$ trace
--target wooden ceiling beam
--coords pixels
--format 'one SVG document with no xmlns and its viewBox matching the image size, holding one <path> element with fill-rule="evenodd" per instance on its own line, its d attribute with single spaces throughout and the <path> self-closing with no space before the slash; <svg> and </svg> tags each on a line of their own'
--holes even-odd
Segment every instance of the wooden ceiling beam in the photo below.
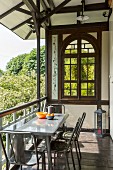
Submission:
<svg viewBox="0 0 113 170">
<path fill-rule="evenodd" d="M 44 0 L 40 0 L 40 2 L 44 10 L 47 11 L 48 9 L 46 4 Z"/>
<path fill-rule="evenodd" d="M 44 0 L 40 0 L 42 6 L 45 12 L 45 14 L 48 14 L 48 8 Z M 51 21 L 49 17 L 46 21 L 49 25 L 51 25 Z"/>
<path fill-rule="evenodd" d="M 40 11 L 38 7 L 35 5 L 35 3 L 33 2 L 33 0 L 23 0 L 23 1 L 31 12 L 31 14 L 33 18 L 33 21 L 35 18 L 34 16 L 36 16 L 36 21 L 38 22 L 39 25 L 42 25 L 40 24 L 39 20 L 42 17 L 42 14 L 40 13 Z M 47 24 L 46 23 L 43 24 L 45 25 L 45 28 Z M 35 26 L 37 25 L 34 23 Z M 38 33 L 37 30 L 36 33 Z M 34 21 L 35 22 L 35 21 Z M 36 28 L 35 29 L 36 29 Z"/>
<path fill-rule="evenodd" d="M 29 38 L 32 33 L 32 30 L 26 35 L 25 40 L 27 40 Z"/>
<path fill-rule="evenodd" d="M 53 0 L 47 0 L 47 1 L 49 5 L 51 10 L 53 10 L 55 7 Z"/>
<path fill-rule="evenodd" d="M 37 22 L 36 14 L 33 10 L 32 13 L 32 15 L 34 23 L 35 31 L 36 31 L 36 35 L 39 36 L 40 32 L 39 34 L 39 22 Z"/>
<path fill-rule="evenodd" d="M 17 25 L 10 30 L 13 31 L 17 29 L 25 24 L 30 21 L 31 21 L 32 17 L 30 17 L 30 18 Z"/>
<path fill-rule="evenodd" d="M 23 0 L 23 1 L 31 12 L 35 12 L 37 14 L 37 18 L 40 18 L 40 12 L 38 8 L 33 1 L 34 0 Z"/>
<path fill-rule="evenodd" d="M 27 10 L 20 8 L 16 9 L 16 11 L 18 11 L 31 16 L 31 12 Z"/>
<path fill-rule="evenodd" d="M 22 2 L 20 3 L 15 6 L 14 6 L 10 9 L 4 13 L 0 15 L 0 19 L 4 18 L 6 16 L 12 12 L 16 10 L 25 4 Z"/>
<path fill-rule="evenodd" d="M 52 26 L 48 28 L 51 32 L 52 30 L 52 34 L 55 34 L 59 32 L 61 33 L 61 32 L 65 34 L 71 33 L 70 32 L 70 30 L 73 30 L 75 33 L 75 31 L 80 32 L 84 32 L 84 28 L 86 32 L 91 32 L 89 31 L 95 32 L 97 28 L 99 31 L 108 31 L 109 29 L 109 23 L 107 22 L 98 22 L 96 23 L 92 23 L 78 24 L 66 25 Z"/>
<path fill-rule="evenodd" d="M 44 17 L 41 19 L 40 20 L 41 25 L 44 21 L 57 12 L 69 2 L 72 0 L 66 0 L 64 1 L 59 5 L 56 7 L 55 8 L 55 9 L 50 12 Z"/>
<path fill-rule="evenodd" d="M 108 9 L 109 10 L 110 9 L 108 5 L 105 3 L 94 3 L 96 4 L 91 4 L 85 5 L 85 11 L 94 11 L 103 10 L 107 10 Z M 55 13 L 69 13 L 78 12 L 82 11 L 82 5 L 76 5 L 78 6 L 74 6 L 64 7 Z"/>
</svg>

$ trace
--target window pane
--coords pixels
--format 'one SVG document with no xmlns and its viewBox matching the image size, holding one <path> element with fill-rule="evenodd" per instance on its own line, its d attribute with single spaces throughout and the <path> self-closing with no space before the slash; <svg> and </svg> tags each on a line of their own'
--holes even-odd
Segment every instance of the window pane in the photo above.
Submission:
<svg viewBox="0 0 113 170">
<path fill-rule="evenodd" d="M 95 72 L 94 65 L 92 64 L 93 65 L 88 65 L 88 80 L 94 80 Z"/>
<path fill-rule="evenodd" d="M 77 49 L 77 45 L 75 45 L 75 49 Z"/>
<path fill-rule="evenodd" d="M 70 90 L 64 90 L 64 96 L 70 96 Z"/>
<path fill-rule="evenodd" d="M 77 80 L 77 66 L 75 65 L 71 65 L 71 80 Z"/>
<path fill-rule="evenodd" d="M 71 49 L 75 49 L 75 45 L 71 45 Z"/>
<path fill-rule="evenodd" d="M 88 48 L 93 49 L 93 46 L 90 44 L 85 44 L 85 48 Z"/>
<path fill-rule="evenodd" d="M 74 48 L 72 51 L 71 49 L 71 54 L 76 54 L 77 52 L 76 48 L 75 50 Z"/>
<path fill-rule="evenodd" d="M 89 49 L 89 53 L 94 53 L 95 52 L 94 49 Z"/>
<path fill-rule="evenodd" d="M 95 63 L 95 58 L 93 57 L 88 57 L 88 63 Z"/>
<path fill-rule="evenodd" d="M 87 89 L 87 83 L 81 83 L 81 89 Z"/>
<path fill-rule="evenodd" d="M 94 53 L 95 51 L 92 44 L 91 45 L 88 41 L 82 40 L 81 45 L 81 53 Z"/>
<path fill-rule="evenodd" d="M 87 96 L 87 90 L 81 90 L 81 96 Z"/>
<path fill-rule="evenodd" d="M 65 50 L 65 54 L 70 54 L 70 50 Z"/>
<path fill-rule="evenodd" d="M 88 50 L 89 49 L 81 49 L 81 53 L 89 53 Z"/>
<path fill-rule="evenodd" d="M 69 90 L 70 90 L 70 83 L 64 83 L 64 89 Z"/>
<path fill-rule="evenodd" d="M 82 39 L 81 43 L 82 41 L 82 44 L 88 44 L 90 42 L 87 41 Z"/>
<path fill-rule="evenodd" d="M 67 49 L 71 49 L 71 45 L 69 45 L 65 48 Z"/>
<path fill-rule="evenodd" d="M 88 89 L 94 89 L 94 83 L 88 83 Z"/>
<path fill-rule="evenodd" d="M 95 96 L 95 91 L 93 90 L 88 90 L 88 96 Z"/>
<path fill-rule="evenodd" d="M 87 64 L 87 58 L 81 58 L 81 64 Z"/>
<path fill-rule="evenodd" d="M 77 40 L 75 40 L 70 43 L 71 44 L 77 44 Z"/>
<path fill-rule="evenodd" d="M 71 89 L 77 89 L 77 83 L 71 83 Z"/>
<path fill-rule="evenodd" d="M 77 90 L 71 90 L 71 96 L 77 96 Z"/>
<path fill-rule="evenodd" d="M 70 96 L 70 83 L 64 83 L 64 96 Z"/>
<path fill-rule="evenodd" d="M 64 80 L 70 80 L 70 65 L 64 65 Z"/>
<path fill-rule="evenodd" d="M 77 58 L 71 58 L 71 64 L 77 64 Z"/>
<path fill-rule="evenodd" d="M 81 80 L 87 80 L 87 66 L 85 65 L 81 65 Z"/>
<path fill-rule="evenodd" d="M 64 64 L 70 64 L 70 58 L 65 58 L 64 60 Z"/>
</svg>

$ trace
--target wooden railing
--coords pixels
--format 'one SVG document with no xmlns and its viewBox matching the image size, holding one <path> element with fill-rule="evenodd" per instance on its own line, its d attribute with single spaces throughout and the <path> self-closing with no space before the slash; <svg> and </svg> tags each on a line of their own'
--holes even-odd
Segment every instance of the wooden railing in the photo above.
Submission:
<svg viewBox="0 0 113 170">
<path fill-rule="evenodd" d="M 35 113 L 40 110 L 41 111 L 45 111 L 46 104 L 47 100 L 47 97 L 42 97 L 44 98 L 38 99 L 37 100 L 27 103 L 20 105 L 22 106 L 17 106 L 0 112 L 0 130 L 2 130 L 7 127 L 13 124 L 22 120 L 23 119 L 31 117 L 31 118 L 35 116 L 36 115 Z M 5 161 L 2 157 L 2 152 L 1 143 L 0 146 L 0 169 L 2 170 L 2 167 L 5 162 Z M 6 134 L 6 150 L 8 153 L 9 149 L 8 136 Z M 11 115 L 11 120 L 6 122 L 6 119 L 5 121 L 3 120 L 8 118 L 5 118 L 9 115 Z M 4 123 L 5 122 L 7 123 Z"/>
</svg>

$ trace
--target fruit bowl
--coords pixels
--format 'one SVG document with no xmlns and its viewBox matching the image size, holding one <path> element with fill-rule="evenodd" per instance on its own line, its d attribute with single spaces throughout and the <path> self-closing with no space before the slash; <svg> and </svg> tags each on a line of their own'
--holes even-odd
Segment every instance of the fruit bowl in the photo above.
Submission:
<svg viewBox="0 0 113 170">
<path fill-rule="evenodd" d="M 39 119 L 45 119 L 47 114 L 46 112 L 37 112 L 36 115 L 37 115 Z"/>
<path fill-rule="evenodd" d="M 50 120 L 54 119 L 54 114 L 47 114 L 46 117 L 49 121 Z"/>
</svg>

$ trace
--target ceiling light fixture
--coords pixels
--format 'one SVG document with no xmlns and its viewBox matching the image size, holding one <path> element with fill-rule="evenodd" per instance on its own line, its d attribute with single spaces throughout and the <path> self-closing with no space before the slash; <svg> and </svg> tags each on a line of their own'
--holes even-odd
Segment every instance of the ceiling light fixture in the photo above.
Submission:
<svg viewBox="0 0 113 170">
<path fill-rule="evenodd" d="M 81 1 L 82 5 L 82 15 L 78 16 L 77 19 L 79 21 L 85 21 L 89 19 L 89 17 L 85 15 L 84 16 L 84 12 L 85 0 L 83 0 Z"/>
</svg>

